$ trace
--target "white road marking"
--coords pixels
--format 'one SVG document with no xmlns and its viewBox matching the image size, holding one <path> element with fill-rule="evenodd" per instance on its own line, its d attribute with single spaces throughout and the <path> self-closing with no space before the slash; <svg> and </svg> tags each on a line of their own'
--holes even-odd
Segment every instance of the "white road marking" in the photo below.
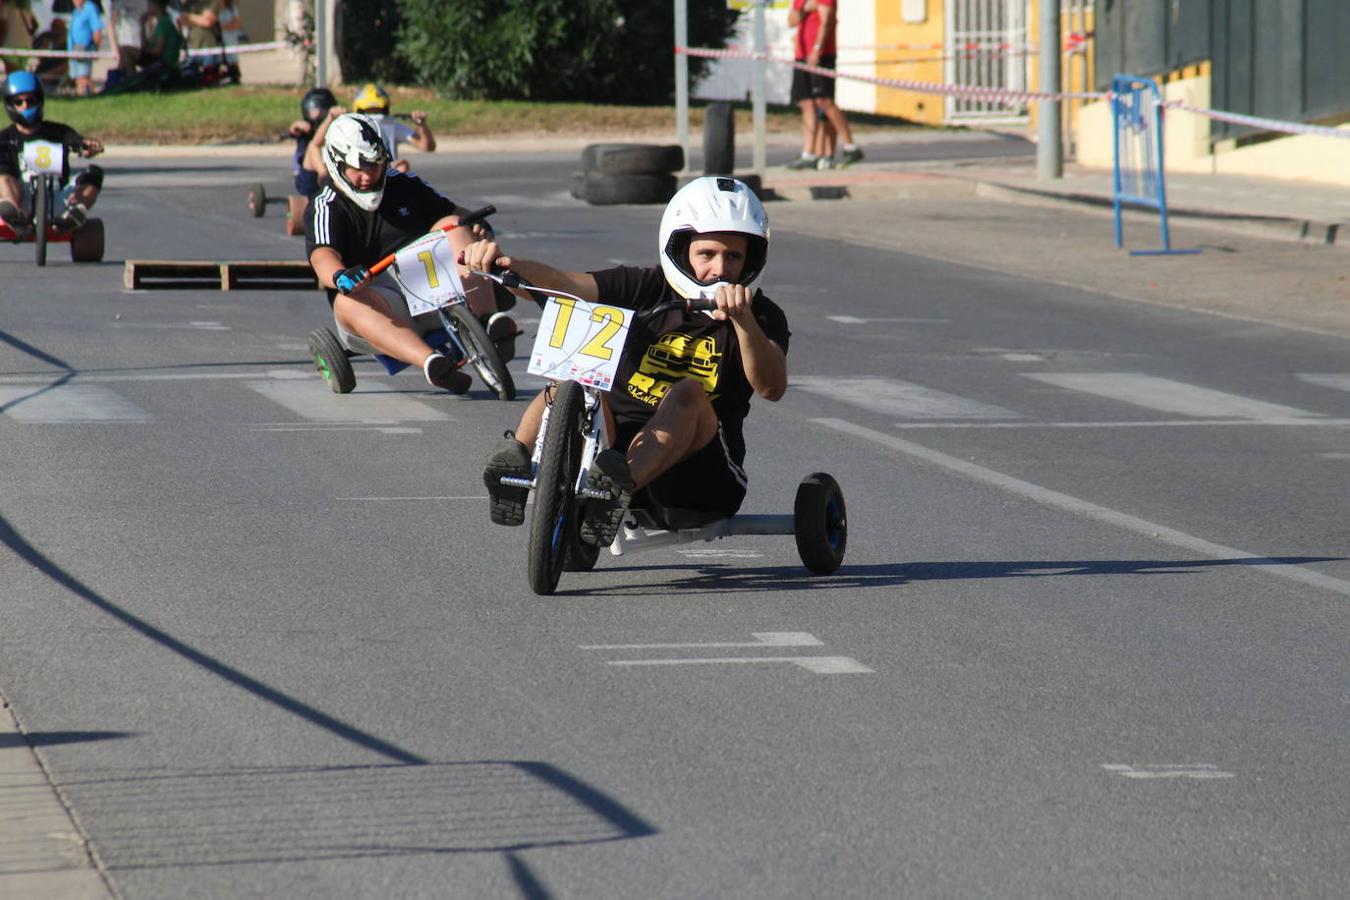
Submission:
<svg viewBox="0 0 1350 900">
<path fill-rule="evenodd" d="M 422 434 L 422 429 L 414 427 L 400 427 L 363 424 L 359 425 L 288 425 L 266 426 L 250 426 L 249 431 L 268 432 L 320 432 L 343 431 L 358 431 L 362 430 L 377 431 L 384 434 Z"/>
<path fill-rule="evenodd" d="M 1020 353 L 1010 352 L 1001 354 L 1001 358 L 1007 361 L 1018 362 L 1044 362 L 1046 357 L 1031 353 Z"/>
<path fill-rule="evenodd" d="M 1293 407 L 1256 400 L 1163 378 L 1135 373 L 1023 373 L 1025 377 L 1070 390 L 1091 394 L 1159 411 L 1201 418 L 1271 420 L 1285 420 L 1301 418 L 1318 418 L 1319 414 Z"/>
<path fill-rule="evenodd" d="M 1252 567 L 1256 572 L 1309 585 L 1350 598 L 1350 582 L 1317 572 L 1300 568 L 1263 555 L 1228 547 L 1137 517 L 1036 485 L 886 433 L 879 432 L 839 419 L 821 418 L 811 420 L 825 427 L 873 442 L 953 472 L 971 480 L 987 484 L 1031 500 L 1045 506 L 1118 527 L 1154 540 L 1214 559 L 1246 559 L 1259 564 Z"/>
<path fill-rule="evenodd" d="M 1215 764 L 1153 764 L 1147 765 L 1101 764 L 1101 768 L 1124 777 L 1134 779 L 1173 779 L 1177 778 L 1198 779 L 1223 779 L 1235 777 L 1235 773 L 1221 771 Z"/>
<path fill-rule="evenodd" d="M 702 559 L 707 558 L 761 558 L 764 554 L 755 551 L 745 550 L 723 549 L 710 548 L 706 549 L 697 548 L 677 550 L 677 553 L 688 558 Z"/>
<path fill-rule="evenodd" d="M 1338 460 L 1341 459 L 1350 459 L 1350 453 L 1336 453 L 1324 453 L 1318 454 L 1319 458 Z"/>
<path fill-rule="evenodd" d="M 806 376 L 791 376 L 790 386 L 879 413 L 910 419 L 965 419 L 1022 418 L 1021 414 L 996 406 L 946 393 L 904 381 L 881 378 Z"/>
<path fill-rule="evenodd" d="M 1344 373 L 1300 373 L 1295 376 L 1305 382 L 1344 391 L 1350 392 L 1350 374 Z"/>
<path fill-rule="evenodd" d="M 873 670 L 848 657 L 765 657 L 753 658 L 734 657 L 730 658 L 707 658 L 640 660 L 613 660 L 606 664 L 613 666 L 664 666 L 687 665 L 788 663 L 818 674 L 858 674 L 873 673 Z"/>
<path fill-rule="evenodd" d="M 30 423 L 66 424 L 85 422 L 129 422 L 142 423 L 151 421 L 151 416 L 132 403 L 108 389 L 93 385 L 64 384 L 46 389 L 40 386 L 0 387 L 0 408 L 5 416 Z"/>
<path fill-rule="evenodd" d="M 264 371 L 210 371 L 188 372 L 138 373 L 94 373 L 76 372 L 68 379 L 71 384 L 97 383 L 214 380 L 254 380 L 268 378 L 291 381 L 313 379 L 319 377 L 307 368 L 299 371 L 292 369 L 276 369 Z M 0 376 L 0 384 L 48 384 L 54 376 L 37 376 L 16 375 L 12 376 Z"/>
<path fill-rule="evenodd" d="M 756 640 L 751 642 L 672 643 L 589 645 L 580 645 L 578 649 L 589 650 L 679 649 L 719 649 L 738 648 L 822 646 L 823 642 L 809 633 L 788 632 L 751 633 Z"/>
<path fill-rule="evenodd" d="M 1284 427 L 1350 427 L 1350 419 L 1325 419 L 1259 419 L 1215 420 L 1211 419 L 1167 420 L 1057 422 L 1032 421 L 1024 422 L 950 422 L 928 423 L 898 422 L 895 427 L 907 430 L 965 429 L 1021 429 L 1054 428 L 1089 429 L 1098 428 L 1158 428 L 1231 426 Z"/>
<path fill-rule="evenodd" d="M 845 315 L 827 315 L 826 318 L 839 324 L 852 325 L 862 325 L 872 323 L 932 324 L 949 324 L 952 319 L 944 318 L 883 317 L 877 318 L 862 318 Z"/>
<path fill-rule="evenodd" d="M 309 420 L 336 424 L 391 425 L 404 422 L 429 421 L 446 421 L 451 418 L 444 413 L 411 397 L 392 395 L 386 392 L 364 393 L 360 390 L 344 395 L 334 394 L 316 379 L 291 381 L 248 382 L 246 386 L 276 403 Z"/>
<path fill-rule="evenodd" d="M 479 496 L 374 496 L 352 497 L 337 497 L 336 500 L 347 502 L 365 502 L 388 501 L 404 502 L 421 501 L 459 501 L 463 500 L 474 501 L 488 500 L 486 495 Z"/>
</svg>

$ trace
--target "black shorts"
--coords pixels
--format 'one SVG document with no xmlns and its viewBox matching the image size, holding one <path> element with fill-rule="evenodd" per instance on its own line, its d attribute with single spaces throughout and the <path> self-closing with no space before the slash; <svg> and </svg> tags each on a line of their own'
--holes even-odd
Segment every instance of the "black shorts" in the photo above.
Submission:
<svg viewBox="0 0 1350 900">
<path fill-rule="evenodd" d="M 631 507 L 640 509 L 665 508 L 687 509 L 716 514 L 720 517 L 730 517 L 738 511 L 746 494 L 747 480 L 742 466 L 733 461 L 720 426 L 718 432 L 706 445 L 681 461 L 635 495 Z M 636 423 L 620 423 L 616 425 L 617 435 L 616 446 L 625 450 L 642 427 Z"/>
<path fill-rule="evenodd" d="M 806 99 L 834 99 L 836 78 L 806 72 L 800 69 L 794 68 L 790 96 L 790 102 L 795 105 Z M 820 64 L 822 68 L 835 69 L 835 56 L 821 57 Z"/>
</svg>

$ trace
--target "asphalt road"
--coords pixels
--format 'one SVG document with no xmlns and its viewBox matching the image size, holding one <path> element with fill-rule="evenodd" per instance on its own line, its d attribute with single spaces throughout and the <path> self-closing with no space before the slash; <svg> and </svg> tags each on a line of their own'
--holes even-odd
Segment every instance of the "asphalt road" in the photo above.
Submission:
<svg viewBox="0 0 1350 900">
<path fill-rule="evenodd" d="M 299 258 L 301 239 L 280 236 L 279 208 L 247 218 L 245 184 L 287 181 L 271 160 L 144 160 L 113 165 L 99 212 L 110 228 L 105 264 L 31 266 L 29 248 L 0 247 L 0 690 L 113 893 L 121 897 L 1341 897 L 1349 878 L 1350 546 L 1345 486 L 1350 458 L 1349 336 L 1129 301 L 1111 278 L 1039 276 L 999 262 L 954 215 L 907 203 L 855 207 L 881 227 L 922 229 L 907 251 L 820 231 L 809 206 L 778 211 L 766 289 L 790 316 L 792 388 L 779 404 L 756 403 L 747 424 L 752 485 L 745 512 L 788 513 L 798 481 L 813 470 L 834 473 L 850 502 L 849 557 L 834 577 L 808 577 L 789 538 L 742 538 L 602 562 L 541 599 L 524 582 L 525 533 L 488 524 L 480 460 L 524 404 L 432 393 L 416 376 L 384 377 L 360 362 L 356 394 L 332 396 L 306 360 L 305 335 L 328 320 L 316 293 L 123 291 L 123 258 Z M 566 195 L 571 154 L 438 159 L 418 168 L 464 206 L 495 202 L 497 230 L 510 250 L 582 268 L 653 260 L 657 209 L 584 207 Z M 0 852 L 0 892 L 42 897 L 45 875 L 81 860 Z M 1071 257 L 1098 220 L 1060 212 L 1055 253 Z M 1021 208 L 980 201 L 1016 222 Z"/>
</svg>

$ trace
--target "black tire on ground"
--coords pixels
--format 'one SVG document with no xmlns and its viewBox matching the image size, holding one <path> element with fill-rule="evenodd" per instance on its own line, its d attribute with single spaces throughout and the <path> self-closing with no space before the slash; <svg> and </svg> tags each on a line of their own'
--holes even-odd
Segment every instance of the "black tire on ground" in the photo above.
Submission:
<svg viewBox="0 0 1350 900">
<path fill-rule="evenodd" d="M 105 249 L 105 231 L 103 221 L 99 218 L 90 218 L 71 235 L 70 252 L 72 261 L 77 263 L 94 262 L 102 261 Z"/>
<path fill-rule="evenodd" d="M 623 175 L 609 176 L 590 173 L 585 176 L 585 200 L 592 205 L 641 204 L 663 204 L 669 201 L 677 189 L 677 177 L 672 174 Z"/>
<path fill-rule="evenodd" d="M 577 530 L 577 505 L 574 498 L 574 486 L 579 470 L 583 438 L 582 432 L 584 405 L 582 387 L 575 381 L 565 381 L 558 386 L 551 405 L 536 482 L 527 556 L 528 581 L 533 592 L 540 595 L 551 595 L 557 587 L 569 545 L 581 542 Z"/>
<path fill-rule="evenodd" d="M 586 172 L 583 171 L 573 172 L 570 188 L 570 192 L 571 196 L 579 200 L 585 201 L 586 197 Z"/>
<path fill-rule="evenodd" d="M 356 378 L 345 349 L 332 331 L 327 328 L 319 328 L 309 334 L 308 345 L 317 370 L 333 392 L 340 394 L 350 393 L 356 385 Z"/>
<path fill-rule="evenodd" d="M 512 377 L 482 325 L 465 304 L 450 307 L 449 316 L 468 355 L 468 361 L 476 370 L 480 379 L 500 400 L 509 401 L 515 399 L 515 386 Z"/>
<path fill-rule="evenodd" d="M 39 176 L 36 180 L 36 187 L 34 201 L 35 259 L 37 266 L 42 267 L 46 265 L 48 230 L 50 225 L 49 210 L 50 201 L 49 192 L 50 187 L 49 178 L 45 176 Z"/>
<path fill-rule="evenodd" d="M 703 142 L 704 173 L 710 175 L 729 175 L 733 173 L 735 164 L 735 133 L 734 112 L 730 103 L 711 103 L 705 111 Z"/>
<path fill-rule="evenodd" d="M 253 217 L 261 217 L 265 215 L 267 198 L 264 185 L 260 183 L 256 183 L 249 189 L 248 196 L 248 209 Z"/>
<path fill-rule="evenodd" d="M 597 564 L 601 548 L 581 540 L 579 536 L 568 546 L 564 559 L 563 570 L 567 572 L 578 572 L 591 571 Z"/>
<path fill-rule="evenodd" d="M 684 166 L 683 148 L 678 145 L 667 145 L 628 143 L 624 144 L 592 144 L 584 148 L 582 155 L 583 169 L 587 172 L 608 175 L 664 174 L 681 170 Z"/>
<path fill-rule="evenodd" d="M 845 554 L 847 541 L 847 522 L 846 509 L 841 489 L 835 479 L 825 473 L 814 473 L 803 480 L 798 488 L 794 506 L 794 533 L 799 555 L 805 567 L 815 574 L 829 574 L 837 570 L 842 563 Z"/>
</svg>

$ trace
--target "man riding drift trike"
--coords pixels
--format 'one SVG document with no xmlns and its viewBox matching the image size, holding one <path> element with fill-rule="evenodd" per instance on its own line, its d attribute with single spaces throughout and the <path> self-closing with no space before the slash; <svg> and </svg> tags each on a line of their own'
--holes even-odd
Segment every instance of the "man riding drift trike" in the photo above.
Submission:
<svg viewBox="0 0 1350 900">
<path fill-rule="evenodd" d="M 618 267 L 590 272 L 563 271 L 540 262 L 507 256 L 493 240 L 477 241 L 464 252 L 465 263 L 473 271 L 508 270 L 507 284 L 516 279 L 563 298 L 561 310 L 545 311 L 532 359 L 546 356 L 549 341 L 560 347 L 577 320 L 597 322 L 585 345 L 598 358 L 618 353 L 614 374 L 599 381 L 564 378 L 533 399 L 515 428 L 490 454 L 483 474 L 494 524 L 523 525 L 528 492 L 538 491 L 530 540 L 530 581 L 537 593 L 551 593 L 563 568 L 590 568 L 601 546 L 623 552 L 617 537 L 628 515 L 632 525 L 676 532 L 734 520 L 746 494 L 744 421 L 753 395 L 776 402 L 787 389 L 786 355 L 790 335 L 784 311 L 754 287 L 766 264 L 770 233 L 763 205 L 745 184 L 729 177 L 704 177 L 685 185 L 668 204 L 659 227 L 660 267 Z M 832 528 L 830 553 L 814 554 L 808 564 L 816 571 L 833 571 L 842 559 L 845 527 L 842 496 L 828 475 L 832 513 L 820 502 L 821 533 Z M 780 528 L 756 533 L 794 533 Z M 732 528 L 707 537 L 738 533 Z"/>
</svg>

